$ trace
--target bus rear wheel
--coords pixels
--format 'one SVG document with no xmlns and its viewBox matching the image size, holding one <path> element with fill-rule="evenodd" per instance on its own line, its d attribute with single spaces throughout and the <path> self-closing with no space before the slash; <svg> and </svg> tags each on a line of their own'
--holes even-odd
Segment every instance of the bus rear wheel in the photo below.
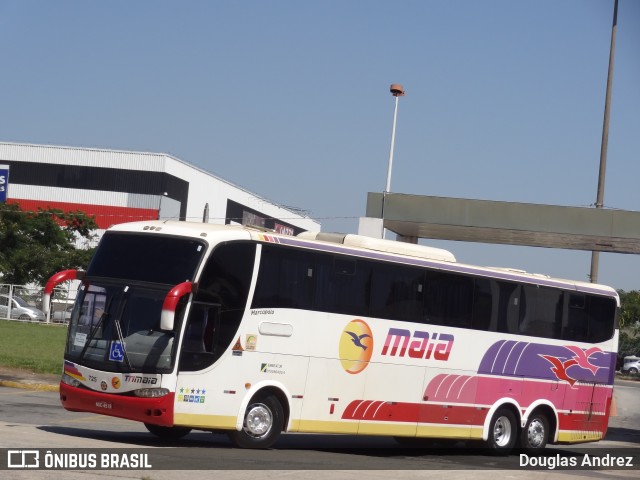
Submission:
<svg viewBox="0 0 640 480">
<path fill-rule="evenodd" d="M 521 433 L 520 440 L 520 446 L 525 450 L 540 450 L 546 447 L 549 436 L 549 422 L 544 414 L 540 413 L 533 413 L 529 417 L 525 426 Z"/>
<path fill-rule="evenodd" d="M 517 438 L 518 428 L 514 414 L 510 409 L 502 408 L 497 410 L 493 416 L 489 426 L 489 434 L 486 444 L 492 453 L 500 455 L 507 455 L 514 448 Z"/>
<path fill-rule="evenodd" d="M 191 432 L 191 428 L 185 427 L 176 427 L 178 426 L 170 427 L 151 424 L 146 423 L 144 424 L 148 431 L 156 436 L 165 440 L 177 440 L 185 436 Z"/>
<path fill-rule="evenodd" d="M 238 431 L 234 430 L 229 433 L 230 438 L 237 447 L 244 448 L 264 449 L 272 446 L 278 439 L 282 431 L 284 424 L 284 414 L 283 409 L 278 399 L 273 395 L 268 395 L 256 399 L 252 399 L 244 414 L 242 430 Z"/>
</svg>

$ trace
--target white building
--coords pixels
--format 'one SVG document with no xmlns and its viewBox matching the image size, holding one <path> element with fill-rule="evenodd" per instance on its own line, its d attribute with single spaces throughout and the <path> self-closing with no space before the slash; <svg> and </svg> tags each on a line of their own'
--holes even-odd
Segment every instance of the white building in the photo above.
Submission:
<svg viewBox="0 0 640 480">
<path fill-rule="evenodd" d="M 40 145 L 8 143 L 0 142 L 0 165 L 7 165 L 9 170 L 6 194 L 6 203 L 18 203 L 24 211 L 50 207 L 67 211 L 81 211 L 95 218 L 101 233 L 112 224 L 149 219 L 174 219 L 225 224 L 250 224 L 288 234 L 320 230 L 319 222 L 274 203 L 168 154 Z"/>
</svg>

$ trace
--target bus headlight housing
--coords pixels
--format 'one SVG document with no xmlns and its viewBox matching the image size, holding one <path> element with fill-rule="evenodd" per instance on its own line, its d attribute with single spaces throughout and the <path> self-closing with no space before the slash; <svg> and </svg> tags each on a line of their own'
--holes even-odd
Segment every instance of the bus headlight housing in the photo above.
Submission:
<svg viewBox="0 0 640 480">
<path fill-rule="evenodd" d="M 80 381 L 76 379 L 65 373 L 64 372 L 61 378 L 61 382 L 67 385 L 74 387 L 79 387 L 82 385 Z"/>
<path fill-rule="evenodd" d="M 149 388 L 145 389 L 138 389 L 133 392 L 137 397 L 148 398 L 156 398 L 165 396 L 169 394 L 169 390 L 165 388 Z"/>
</svg>

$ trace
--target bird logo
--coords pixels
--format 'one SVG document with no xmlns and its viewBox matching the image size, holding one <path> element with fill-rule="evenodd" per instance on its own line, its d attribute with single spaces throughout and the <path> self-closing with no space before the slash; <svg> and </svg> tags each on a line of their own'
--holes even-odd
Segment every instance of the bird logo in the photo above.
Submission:
<svg viewBox="0 0 640 480">
<path fill-rule="evenodd" d="M 356 319 L 349 322 L 345 327 L 341 333 L 338 346 L 340 362 L 344 370 L 350 374 L 357 374 L 363 371 L 368 365 L 373 353 L 374 341 L 373 334 L 368 324 L 364 321 L 360 319 Z"/>
<path fill-rule="evenodd" d="M 566 381 L 573 387 L 576 381 L 576 380 L 568 375 L 567 370 L 570 367 L 579 363 L 574 357 L 565 361 L 560 360 L 559 358 L 548 355 L 539 355 L 543 358 L 552 364 L 554 366 L 550 369 L 556 376 L 559 380 Z"/>
<path fill-rule="evenodd" d="M 362 343 L 363 338 L 371 338 L 371 335 L 370 335 L 366 333 L 361 335 L 357 335 L 356 333 L 349 331 L 346 330 L 343 332 L 351 336 L 351 340 L 354 344 L 357 347 L 361 348 L 366 351 L 367 350 L 367 346 Z"/>
<path fill-rule="evenodd" d="M 573 353 L 574 353 L 573 359 L 575 359 L 579 367 L 590 370 L 594 376 L 601 367 L 594 365 L 589 362 L 589 358 L 596 353 L 601 353 L 604 351 L 598 347 L 592 347 L 586 350 L 582 350 L 579 346 L 569 346 L 565 345 L 565 347 Z"/>
</svg>

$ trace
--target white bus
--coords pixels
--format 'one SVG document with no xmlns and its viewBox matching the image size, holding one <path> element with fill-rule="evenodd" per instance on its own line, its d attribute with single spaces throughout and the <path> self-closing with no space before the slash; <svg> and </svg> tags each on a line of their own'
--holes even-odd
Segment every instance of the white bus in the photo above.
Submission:
<svg viewBox="0 0 640 480">
<path fill-rule="evenodd" d="M 150 433 L 176 439 L 194 429 L 227 433 L 238 447 L 265 448 L 272 446 L 283 431 L 393 436 L 400 442 L 418 439 L 465 439 L 483 441 L 493 451 L 507 453 L 516 446 L 535 451 L 548 444 L 599 441 L 606 433 L 612 395 L 618 336 L 619 295 L 610 287 L 554 279 L 518 271 L 462 265 L 444 250 L 349 235 L 306 233 L 296 237 L 270 234 L 247 228 L 183 222 L 141 222 L 113 226 L 103 237 L 86 272 L 71 270 L 54 275 L 47 285 L 46 292 L 65 279 L 80 278 L 82 282 L 69 325 L 60 390 L 62 404 L 67 410 L 97 413 L 144 422 Z"/>
</svg>

